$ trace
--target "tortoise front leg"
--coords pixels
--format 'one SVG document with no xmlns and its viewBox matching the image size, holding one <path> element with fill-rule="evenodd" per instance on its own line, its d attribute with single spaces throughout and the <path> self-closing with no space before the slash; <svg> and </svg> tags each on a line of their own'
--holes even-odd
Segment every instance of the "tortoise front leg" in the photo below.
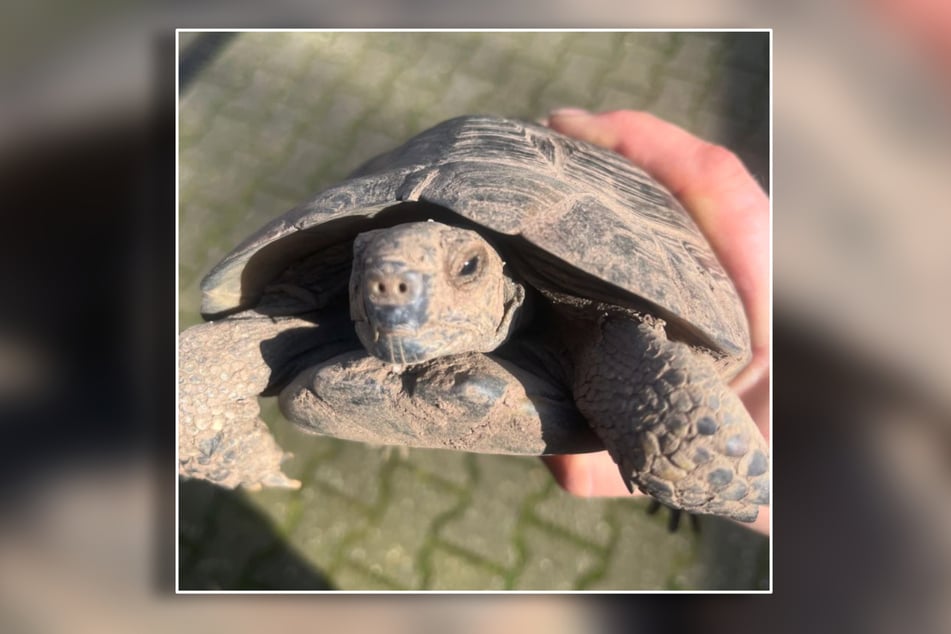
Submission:
<svg viewBox="0 0 951 634">
<path fill-rule="evenodd" d="M 478 352 L 442 357 L 418 365 L 395 367 L 361 351 L 341 354 L 300 373 L 281 393 L 280 404 L 284 415 L 309 432 L 374 444 L 451 449 L 483 453 L 531 455 L 593 451 L 600 449 L 600 443 L 578 412 L 567 389 L 516 364 Z"/>
<path fill-rule="evenodd" d="M 605 317 L 599 325 L 598 336 L 580 350 L 575 363 L 575 397 L 577 406 L 603 441 L 632 493 L 634 486 L 670 506 L 694 512 L 722 515 L 748 523 L 756 520 L 759 504 L 769 503 L 768 450 L 765 441 L 740 400 L 719 377 L 712 360 L 681 343 L 668 341 L 661 326 L 619 317 Z"/>
<path fill-rule="evenodd" d="M 252 318 L 230 318 L 194 326 L 179 334 L 178 454 L 180 474 L 187 477 L 205 479 L 230 489 L 242 485 L 251 488 L 270 486 L 297 488 L 301 483 L 284 475 L 280 467 L 285 455 L 259 416 L 260 410 L 257 397 L 267 387 L 273 372 L 261 350 L 262 342 L 298 326 L 305 335 L 315 330 L 312 323 L 301 320 L 283 320 L 278 322 L 262 315 Z"/>
</svg>

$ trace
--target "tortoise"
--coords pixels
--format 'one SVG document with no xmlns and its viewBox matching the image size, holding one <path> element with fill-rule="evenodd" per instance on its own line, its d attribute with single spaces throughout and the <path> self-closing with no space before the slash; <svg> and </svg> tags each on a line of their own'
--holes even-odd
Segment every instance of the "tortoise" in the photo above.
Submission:
<svg viewBox="0 0 951 634">
<path fill-rule="evenodd" d="M 748 327 L 735 289 L 690 216 L 660 184 L 619 155 L 532 123 L 491 116 L 466 116 L 445 121 L 363 165 L 342 183 L 326 190 L 260 229 L 217 264 L 202 281 L 202 315 L 208 322 L 186 330 L 179 339 L 179 461 L 181 474 L 230 486 L 299 486 L 279 469 L 285 455 L 259 417 L 257 395 L 278 395 L 284 417 L 311 432 L 371 443 L 530 455 L 585 452 L 607 448 L 631 492 L 636 487 L 671 508 L 753 521 L 769 497 L 768 449 L 738 397 L 725 384 L 750 358 Z"/>
</svg>

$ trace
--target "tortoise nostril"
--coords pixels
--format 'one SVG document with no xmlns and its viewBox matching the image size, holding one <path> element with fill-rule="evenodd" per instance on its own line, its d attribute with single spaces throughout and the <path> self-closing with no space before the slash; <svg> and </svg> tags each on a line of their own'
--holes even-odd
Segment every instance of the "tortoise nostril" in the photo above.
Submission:
<svg viewBox="0 0 951 634">
<path fill-rule="evenodd" d="M 419 278 L 419 274 L 415 272 L 402 270 L 403 271 L 374 271 L 368 274 L 366 281 L 367 299 L 371 302 L 381 305 L 403 305 L 415 301 L 421 291 L 421 282 Z"/>
</svg>

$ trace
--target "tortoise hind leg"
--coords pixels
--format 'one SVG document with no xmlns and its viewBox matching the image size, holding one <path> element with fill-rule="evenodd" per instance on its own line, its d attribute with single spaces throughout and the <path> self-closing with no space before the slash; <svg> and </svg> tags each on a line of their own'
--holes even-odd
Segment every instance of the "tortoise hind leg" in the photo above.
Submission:
<svg viewBox="0 0 951 634">
<path fill-rule="evenodd" d="M 607 447 L 629 489 L 636 487 L 667 505 L 693 512 L 716 514 L 747 522 L 755 521 L 759 504 L 769 503 L 768 452 L 765 441 L 737 396 L 727 387 L 718 374 L 712 360 L 693 352 L 684 344 L 668 341 L 661 327 L 624 318 L 606 318 L 600 325 L 600 336 L 582 351 L 576 362 L 575 397 L 577 405 Z"/>
</svg>

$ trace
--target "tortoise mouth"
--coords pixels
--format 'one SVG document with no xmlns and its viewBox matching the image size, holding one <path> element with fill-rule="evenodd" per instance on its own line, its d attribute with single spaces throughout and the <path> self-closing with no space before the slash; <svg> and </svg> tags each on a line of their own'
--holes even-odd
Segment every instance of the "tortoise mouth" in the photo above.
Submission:
<svg viewBox="0 0 951 634">
<path fill-rule="evenodd" d="M 369 353 L 385 362 L 402 365 L 417 363 L 425 361 L 435 356 L 412 335 L 416 333 L 401 334 L 397 332 L 382 332 L 378 330 L 378 337 L 367 349 Z"/>
<path fill-rule="evenodd" d="M 379 306 L 365 301 L 364 310 L 370 332 L 381 335 L 396 334 L 414 334 L 427 324 L 429 317 L 426 302 L 415 302 L 409 305 L 401 306 Z"/>
</svg>

